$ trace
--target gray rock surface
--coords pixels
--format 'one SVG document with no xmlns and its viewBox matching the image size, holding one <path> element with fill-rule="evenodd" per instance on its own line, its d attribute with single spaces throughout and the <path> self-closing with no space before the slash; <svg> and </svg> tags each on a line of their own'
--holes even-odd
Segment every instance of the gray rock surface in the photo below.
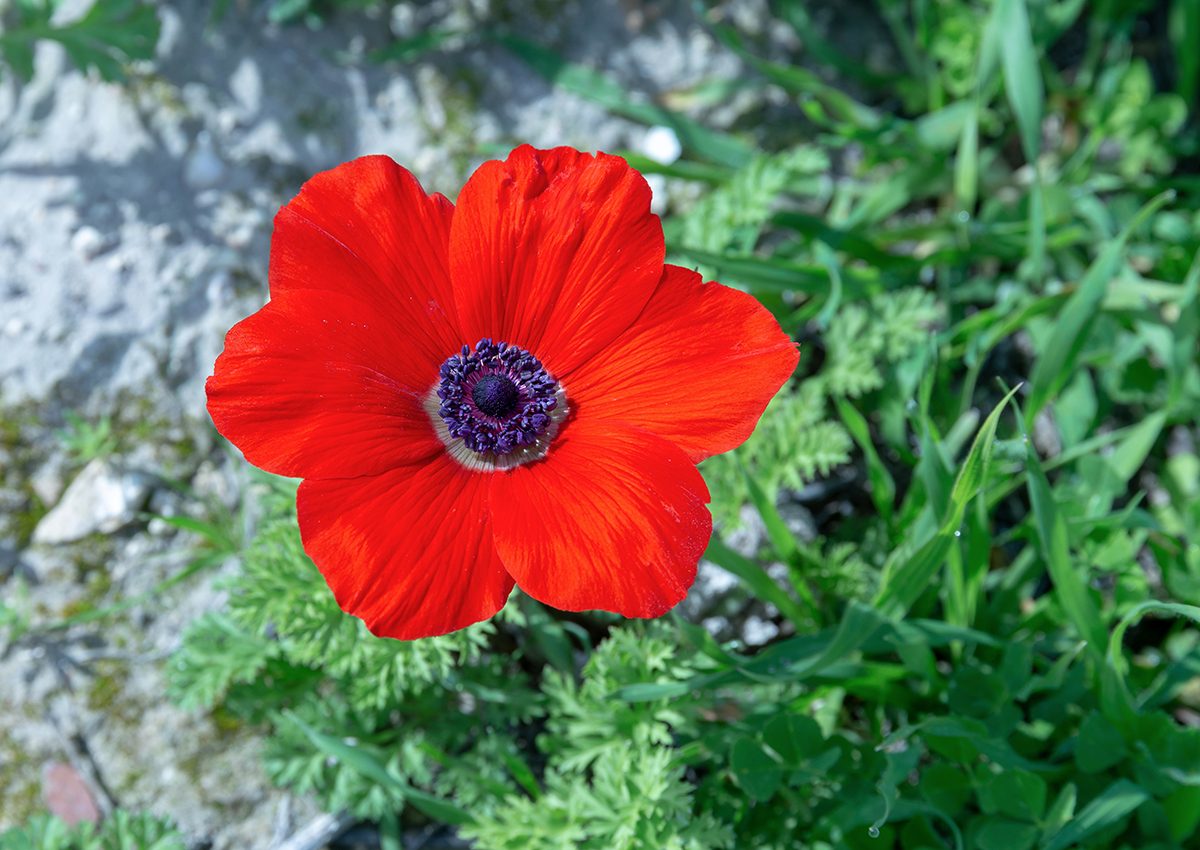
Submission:
<svg viewBox="0 0 1200 850">
<path fill-rule="evenodd" d="M 175 818 L 195 848 L 267 850 L 317 816 L 312 803 L 272 788 L 259 767 L 257 730 L 225 728 L 209 713 L 180 710 L 167 700 L 163 664 L 192 618 L 222 605 L 210 571 L 115 616 L 54 630 L 61 620 L 146 593 L 185 568 L 200 538 L 136 514 L 145 503 L 156 513 L 204 515 L 216 503 L 236 510 L 245 493 L 243 471 L 216 439 L 204 409 L 203 385 L 229 328 L 267 299 L 267 257 L 273 215 L 312 174 L 359 155 L 384 152 L 415 172 L 427 189 L 453 197 L 476 165 L 522 142 L 669 155 L 669 140 L 549 85 L 503 47 L 466 37 L 409 64 L 367 62 L 362 56 L 387 42 L 387 29 L 403 37 L 434 26 L 474 33 L 497 22 L 612 76 L 639 98 L 674 93 L 741 67 L 696 21 L 684 0 L 563 0 L 549 18 L 536 0 L 428 0 L 333 17 L 320 29 L 270 25 L 262 2 L 230 3 L 221 21 L 210 25 L 208 4 L 166 0 L 155 5 L 163 26 L 156 63 L 135 67 L 128 84 L 110 84 L 75 69 L 55 43 L 37 45 L 35 78 L 27 85 L 0 73 L 0 746 L 0 832 L 39 809 L 42 766 L 68 762 L 100 804 L 144 808 Z M 111 415 L 120 457 L 96 459 L 71 481 L 72 460 L 55 434 L 69 409 L 92 421 Z M 674 188 L 658 180 L 655 209 L 666 211 Z M 708 566 L 710 595 L 718 598 L 724 577 Z M 713 117 L 730 121 L 750 102 Z M 763 4 L 747 3 L 751 19 Z"/>
</svg>

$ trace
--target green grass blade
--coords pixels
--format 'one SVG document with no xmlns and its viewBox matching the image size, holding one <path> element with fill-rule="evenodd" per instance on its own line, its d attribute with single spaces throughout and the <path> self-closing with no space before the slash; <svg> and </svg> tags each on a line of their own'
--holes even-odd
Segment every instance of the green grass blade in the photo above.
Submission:
<svg viewBox="0 0 1200 850">
<path fill-rule="evenodd" d="M 999 33 L 1001 60 L 1006 92 L 1019 129 L 1023 150 L 1028 163 L 1035 163 L 1040 152 L 1041 126 L 1044 103 L 1044 90 L 1025 0 L 997 0 L 994 11 L 995 21 Z"/>
<path fill-rule="evenodd" d="M 893 618 L 905 613 L 923 592 L 945 559 L 950 547 L 957 539 L 956 534 L 966 506 L 985 483 L 1000 414 L 1020 386 L 1013 388 L 989 415 L 978 432 L 967 457 L 960 468 L 938 531 L 908 559 L 891 569 L 886 569 L 880 591 L 874 604 Z"/>
<path fill-rule="evenodd" d="M 1142 207 L 1118 237 L 1108 243 L 1088 269 L 1075 292 L 1067 302 L 1058 318 L 1056 328 L 1045 350 L 1037 359 L 1030 380 L 1030 394 L 1025 411 L 1031 422 L 1050 399 L 1054 397 L 1074 372 L 1075 362 L 1085 342 L 1109 283 L 1119 269 L 1125 245 L 1131 233 L 1145 222 L 1148 217 L 1174 198 L 1175 193 L 1169 190 L 1160 194 Z"/>
<path fill-rule="evenodd" d="M 759 665 L 751 663 L 736 670 L 752 681 L 763 682 L 794 682 L 813 677 L 833 664 L 844 659 L 851 653 L 857 650 L 887 622 L 881 613 L 875 608 L 852 600 L 848 605 L 832 639 L 822 651 L 789 664 L 781 672 L 763 672 L 754 668 Z"/>
<path fill-rule="evenodd" d="M 775 293 L 788 292 L 802 293 L 812 296 L 825 295 L 830 292 L 831 286 L 827 271 L 819 266 L 806 266 L 785 260 L 752 256 L 727 256 L 685 247 L 677 244 L 668 244 L 668 254 L 678 254 L 696 263 L 711 267 L 725 283 L 739 282 L 753 292 Z M 863 286 L 854 294 L 860 297 Z"/>
<path fill-rule="evenodd" d="M 913 265 L 912 259 L 887 253 L 859 235 L 832 227 L 822 218 L 795 211 L 781 211 L 772 216 L 772 224 L 793 230 L 810 238 L 821 241 L 836 251 L 843 251 L 855 258 L 882 268 Z"/>
<path fill-rule="evenodd" d="M 890 524 L 893 517 L 895 494 L 895 486 L 894 479 L 882 462 L 871 439 L 867 420 L 847 399 L 839 397 L 834 400 L 840 417 L 853 438 L 863 452 L 867 465 L 868 477 L 872 487 L 871 497 L 882 518 Z"/>
<path fill-rule="evenodd" d="M 961 212 L 973 217 L 977 197 L 979 145 L 979 132 L 978 121 L 979 105 L 977 100 L 963 124 L 956 154 L 954 177 L 954 191 L 960 213 L 960 230 L 965 234 L 966 221 L 962 220 Z"/>
<path fill-rule="evenodd" d="M 438 49 L 447 41 L 468 34 L 456 29 L 430 29 L 419 33 L 410 38 L 398 39 L 381 48 L 374 49 L 367 54 L 375 62 L 395 61 L 403 63 L 413 62 L 427 53 Z"/>
<path fill-rule="evenodd" d="M 1151 796 L 1144 790 L 1127 779 L 1119 779 L 1093 800 L 1048 841 L 1042 844 L 1041 850 L 1065 850 L 1080 843 L 1089 836 L 1121 819 L 1135 810 Z"/>
<path fill-rule="evenodd" d="M 661 125 L 673 128 L 683 147 L 701 157 L 731 168 L 741 167 L 751 159 L 752 151 L 748 146 L 731 136 L 711 130 L 683 116 L 652 104 L 634 102 L 623 88 L 603 74 L 566 60 L 552 51 L 514 35 L 496 35 L 497 40 L 550 82 L 598 104 L 611 112 L 648 125 Z"/>
<path fill-rule="evenodd" d="M 1029 451 L 1026 461 L 1026 481 L 1043 556 L 1060 605 L 1087 644 L 1094 658 L 1099 659 L 1107 637 L 1107 630 L 1083 580 L 1076 571 L 1071 561 L 1067 523 L 1055 500 L 1047 479 L 1035 452 Z M 1024 439 L 1029 438 L 1023 417 L 1018 415 L 1018 424 Z"/>
<path fill-rule="evenodd" d="M 1122 646 L 1126 630 L 1149 612 L 1160 612 L 1188 618 L 1200 625 L 1200 607 L 1176 603 L 1149 601 L 1136 606 L 1125 615 L 1113 630 L 1108 640 L 1106 656 L 1104 660 L 1101 703 L 1106 715 L 1129 737 L 1133 736 L 1132 719 L 1135 715 L 1134 703 L 1125 681 L 1127 666 L 1123 658 Z"/>
<path fill-rule="evenodd" d="M 282 713 L 300 728 L 316 748 L 328 755 L 337 759 L 364 776 L 401 794 L 405 800 L 430 817 L 441 822 L 458 825 L 474 823 L 475 819 L 469 812 L 445 800 L 415 789 L 389 772 L 384 764 L 363 749 L 314 729 L 288 709 Z"/>
<path fill-rule="evenodd" d="M 1176 79 L 1177 91 L 1189 108 L 1196 109 L 1200 88 L 1200 49 L 1196 49 L 1200 42 L 1200 4 L 1192 0 L 1174 0 L 1170 14 L 1169 33 L 1174 49 L 1177 67 Z"/>
<path fill-rule="evenodd" d="M 796 602 L 757 564 L 726 546 L 715 534 L 703 556 L 740 578 L 756 597 L 762 601 L 772 603 L 799 628 L 808 631 L 813 623 L 812 616 Z"/>
<path fill-rule="evenodd" d="M 1194 257 L 1184 281 L 1184 294 L 1179 304 L 1180 315 L 1173 328 L 1174 343 L 1170 363 L 1167 408 L 1172 409 L 1181 404 L 1189 376 L 1194 377 L 1198 369 L 1197 344 L 1200 339 L 1200 250 Z"/>
</svg>

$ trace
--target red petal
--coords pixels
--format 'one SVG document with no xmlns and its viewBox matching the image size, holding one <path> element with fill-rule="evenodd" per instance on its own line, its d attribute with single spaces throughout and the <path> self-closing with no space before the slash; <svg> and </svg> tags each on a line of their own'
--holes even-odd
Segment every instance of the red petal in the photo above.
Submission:
<svg viewBox="0 0 1200 850">
<path fill-rule="evenodd" d="M 450 267 L 464 336 L 471 343 L 484 336 L 524 347 L 541 359 L 553 375 L 562 376 L 607 345 L 637 317 L 661 275 L 664 252 L 663 232 L 658 218 L 649 212 L 651 192 L 644 179 L 620 158 L 598 153 L 595 157 L 566 148 L 542 152 L 523 145 L 505 161 L 486 162 L 463 187 L 451 230 Z"/>
<path fill-rule="evenodd" d="M 503 563 L 523 590 L 542 602 L 563 610 L 604 609 L 632 617 L 657 617 L 683 599 L 694 580 L 697 564 L 710 539 L 712 523 L 707 507 L 708 492 L 702 477 L 679 447 L 644 431 L 617 423 L 576 421 L 568 423 L 544 460 L 493 474 L 490 496 L 497 548 Z"/>
<path fill-rule="evenodd" d="M 296 502 L 305 550 L 321 570 L 343 610 L 364 620 L 373 634 L 405 640 L 448 633 L 492 616 L 504 605 L 514 583 L 496 555 L 487 503 L 488 476 L 471 473 L 441 454 L 423 464 L 397 469 L 379 476 L 346 480 L 307 479 L 301 484 Z"/>
<path fill-rule="evenodd" d="M 270 284 L 272 296 L 299 290 L 322 290 L 349 294 L 391 317 L 402 331 L 404 344 L 417 348 L 435 374 L 442 361 L 462 345 L 453 293 L 449 281 L 447 255 L 453 205 L 441 195 L 427 195 L 413 175 L 384 155 L 359 158 L 313 177 L 275 218 L 270 261 Z"/>
<path fill-rule="evenodd" d="M 693 462 L 736 447 L 749 437 L 768 402 L 792 373 L 799 357 L 794 342 L 783 333 L 774 317 L 749 295 L 716 283 L 703 283 L 698 273 L 669 264 L 649 303 L 631 327 L 604 350 L 571 374 L 564 386 L 579 418 L 626 421 L 680 445 Z"/>
<path fill-rule="evenodd" d="M 337 293 L 305 291 L 278 295 L 261 310 L 232 328 L 207 384 L 208 410 L 219 431 L 241 449 L 251 463 L 275 473 L 292 476 L 345 477 L 374 474 L 427 457 L 443 448 L 420 401 L 439 377 L 415 351 L 403 343 L 407 332 L 363 303 Z"/>
</svg>

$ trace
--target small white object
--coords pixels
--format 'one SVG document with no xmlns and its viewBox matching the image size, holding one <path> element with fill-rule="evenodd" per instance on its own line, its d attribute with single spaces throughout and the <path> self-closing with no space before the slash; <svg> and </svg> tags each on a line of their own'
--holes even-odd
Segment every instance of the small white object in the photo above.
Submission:
<svg viewBox="0 0 1200 850">
<path fill-rule="evenodd" d="M 668 165 L 676 161 L 682 153 L 682 146 L 674 130 L 669 127 L 658 125 L 649 129 L 644 138 L 642 148 L 645 155 L 649 158 L 663 165 Z"/>
<path fill-rule="evenodd" d="M 91 259 L 104 251 L 108 246 L 108 241 L 98 229 L 88 224 L 76 230 L 71 239 L 72 248 L 87 259 Z"/>
<path fill-rule="evenodd" d="M 95 532 L 111 533 L 132 521 L 149 493 L 150 481 L 145 475 L 119 470 L 107 461 L 97 458 L 88 463 L 66 490 L 57 505 L 40 520 L 31 538 L 35 544 L 59 544 L 79 540 Z"/>
</svg>

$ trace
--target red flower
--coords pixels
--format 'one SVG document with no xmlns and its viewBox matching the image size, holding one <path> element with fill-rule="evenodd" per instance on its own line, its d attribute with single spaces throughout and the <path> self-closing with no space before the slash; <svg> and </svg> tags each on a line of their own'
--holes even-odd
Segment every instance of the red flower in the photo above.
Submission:
<svg viewBox="0 0 1200 850">
<path fill-rule="evenodd" d="M 364 157 L 313 177 L 275 219 L 268 305 L 233 328 L 207 386 L 208 409 L 217 427 L 252 463 L 277 474 L 302 477 L 297 506 L 304 547 L 323 573 L 343 609 L 363 619 L 374 634 L 406 639 L 445 633 L 489 617 L 502 608 L 515 582 L 532 597 L 562 610 L 604 609 L 633 617 L 659 616 L 684 598 L 711 533 L 708 491 L 695 463 L 741 444 L 797 362 L 795 346 L 754 298 L 664 262 L 664 236 L 645 180 L 619 157 L 524 147 L 475 171 L 454 206 L 441 195 L 427 195 L 412 175 L 385 156 Z"/>
</svg>

